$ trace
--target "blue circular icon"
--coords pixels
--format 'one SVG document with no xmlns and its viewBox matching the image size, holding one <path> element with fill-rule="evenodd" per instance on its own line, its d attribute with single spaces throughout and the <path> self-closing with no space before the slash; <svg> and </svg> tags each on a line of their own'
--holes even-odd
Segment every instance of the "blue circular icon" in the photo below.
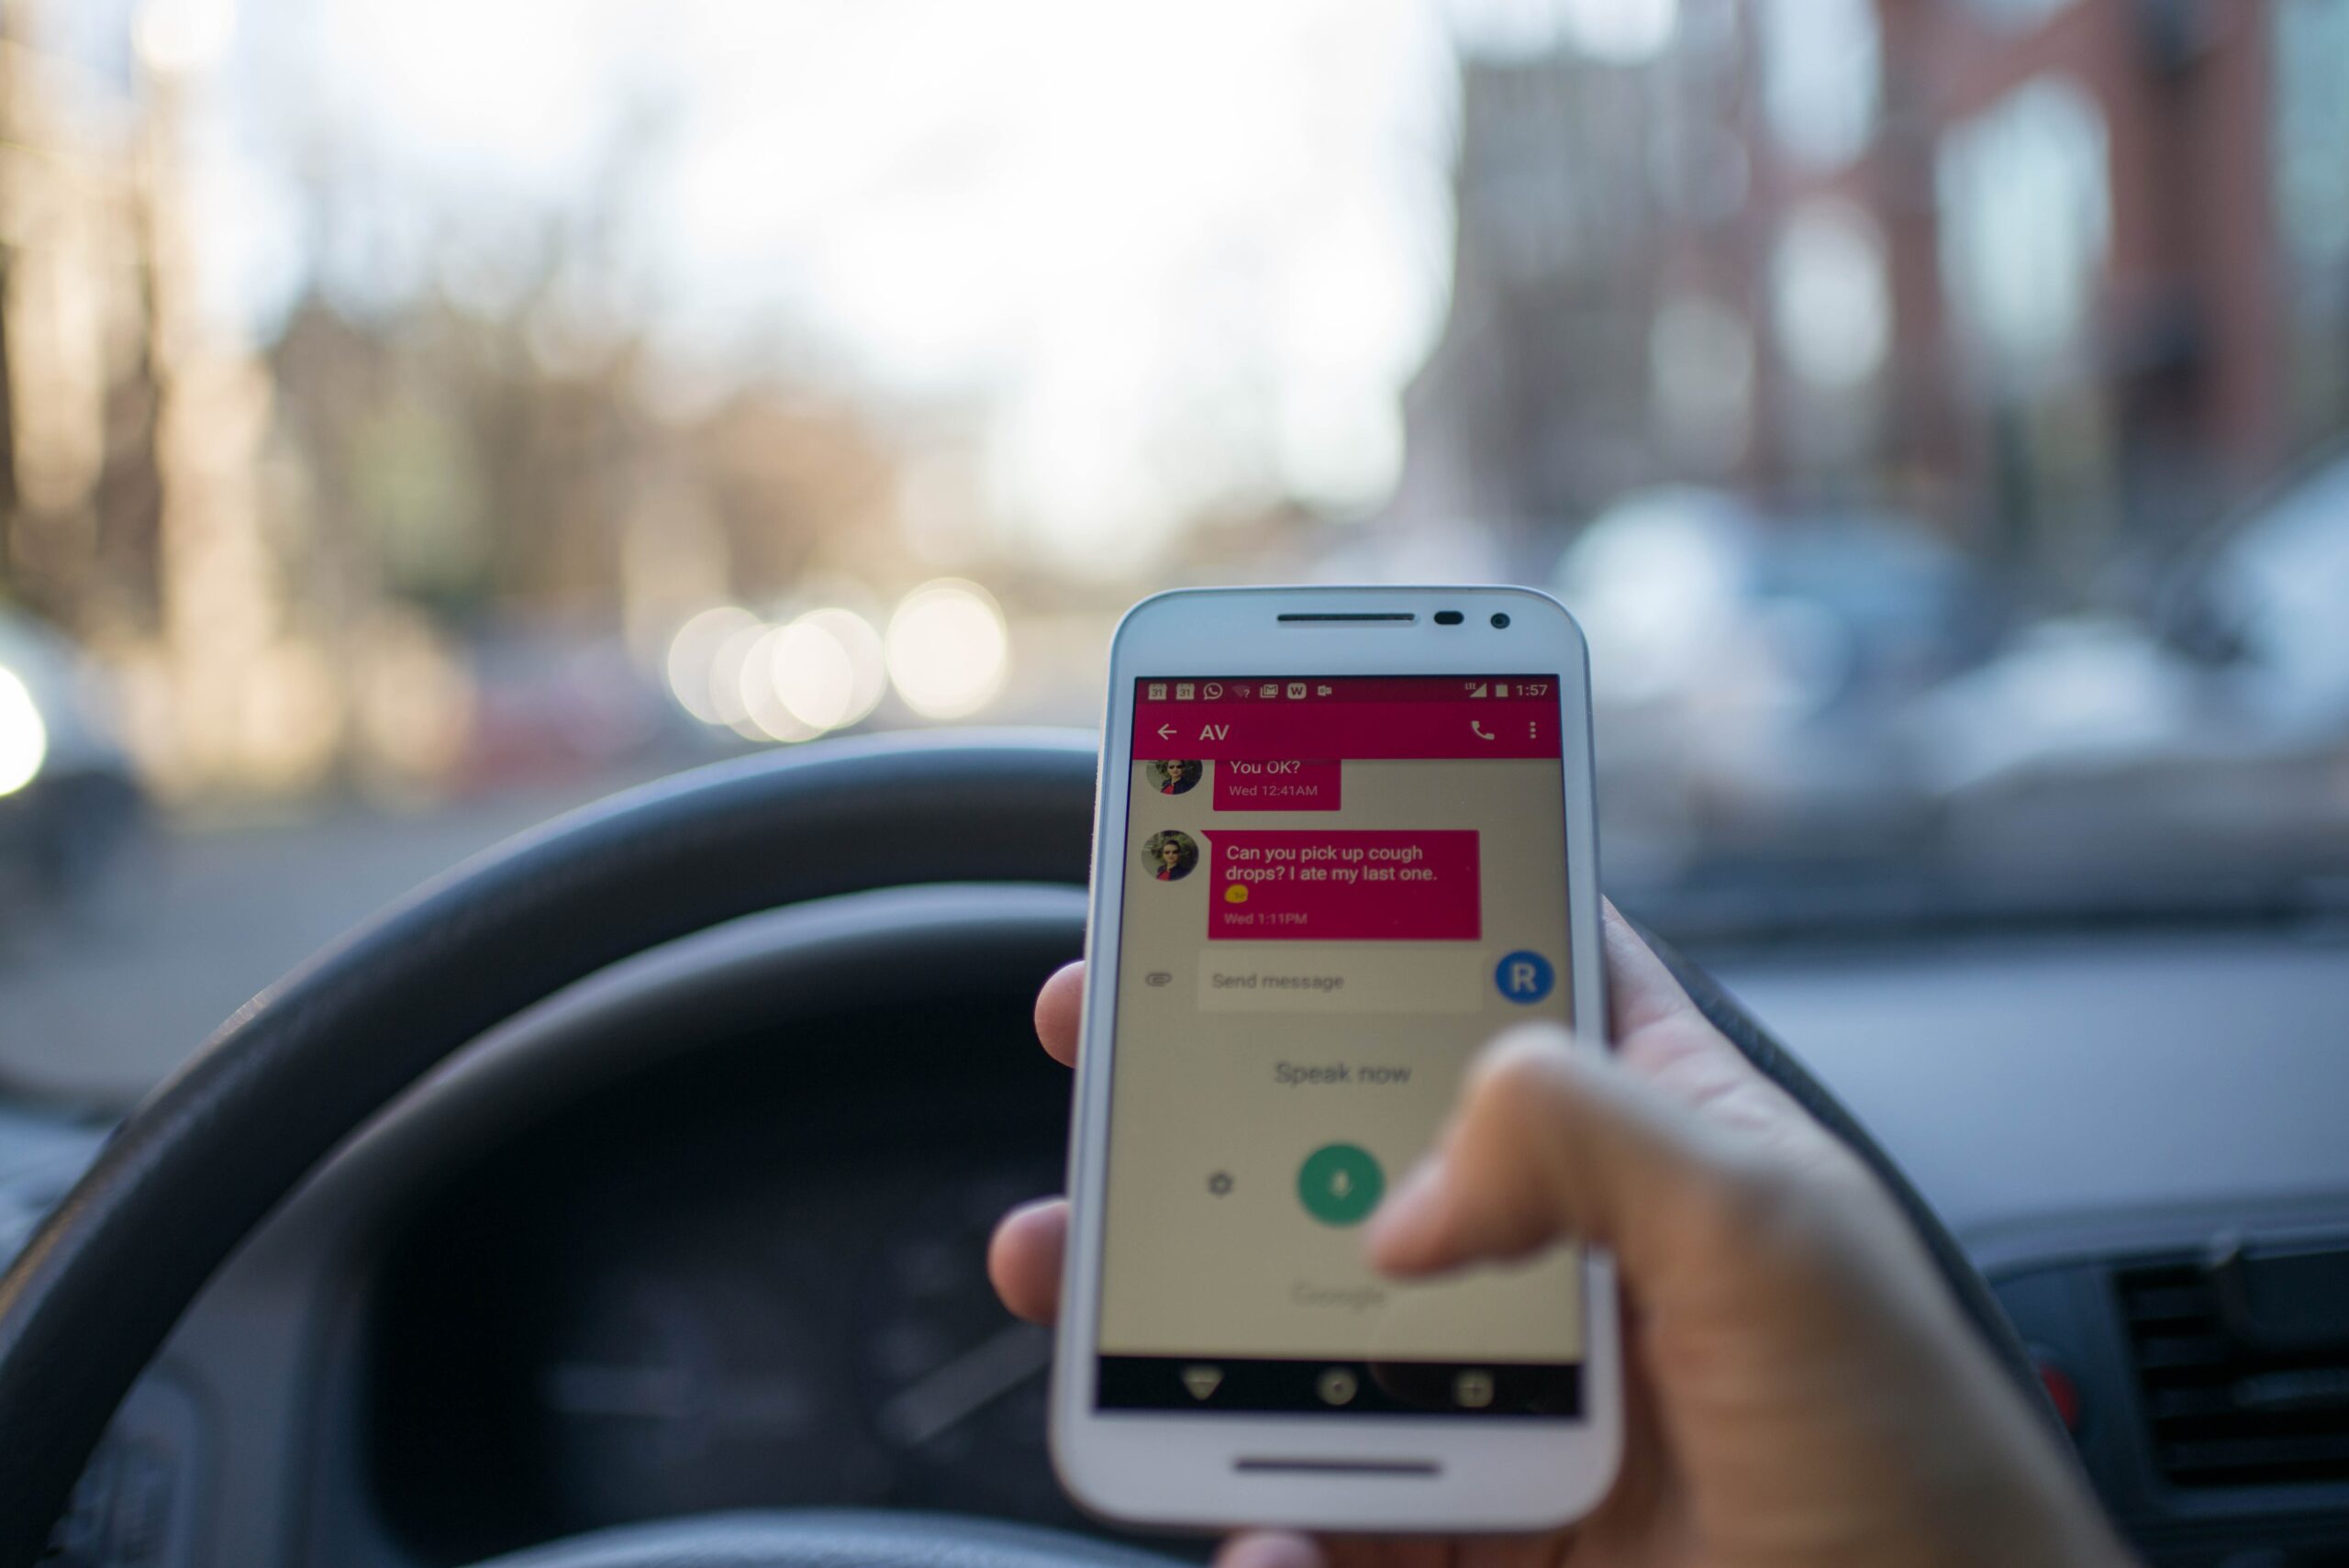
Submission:
<svg viewBox="0 0 2349 1568">
<path fill-rule="evenodd" d="M 1555 977 L 1552 964 L 1539 954 L 1527 950 L 1508 953 L 1499 961 L 1495 972 L 1496 984 L 1503 996 L 1513 1003 L 1528 1005 L 1539 1002 L 1552 992 Z"/>
</svg>

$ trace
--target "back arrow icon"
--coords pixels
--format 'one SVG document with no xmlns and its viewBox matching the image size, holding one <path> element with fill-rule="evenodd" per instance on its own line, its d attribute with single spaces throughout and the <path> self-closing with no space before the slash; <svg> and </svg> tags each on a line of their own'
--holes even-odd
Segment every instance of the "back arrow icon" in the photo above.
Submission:
<svg viewBox="0 0 2349 1568">
<path fill-rule="evenodd" d="M 1163 740 L 1169 738 L 1174 732 L 1174 727 L 1170 724 L 1160 726 L 1157 733 L 1160 739 Z"/>
</svg>

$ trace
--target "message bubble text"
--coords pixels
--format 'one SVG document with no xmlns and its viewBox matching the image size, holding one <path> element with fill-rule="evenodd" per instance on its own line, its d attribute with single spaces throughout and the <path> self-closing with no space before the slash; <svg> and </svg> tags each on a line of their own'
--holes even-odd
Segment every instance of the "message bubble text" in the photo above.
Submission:
<svg viewBox="0 0 2349 1568">
<path fill-rule="evenodd" d="M 1335 761 L 1278 759 L 1226 761 L 1217 765 L 1213 803 L 1215 810 L 1304 811 L 1338 810 L 1341 806 L 1341 764 Z"/>
<path fill-rule="evenodd" d="M 1208 934 L 1210 940 L 1474 941 L 1482 936 L 1477 831 L 1472 830 L 1277 830 L 1211 831 Z"/>
</svg>

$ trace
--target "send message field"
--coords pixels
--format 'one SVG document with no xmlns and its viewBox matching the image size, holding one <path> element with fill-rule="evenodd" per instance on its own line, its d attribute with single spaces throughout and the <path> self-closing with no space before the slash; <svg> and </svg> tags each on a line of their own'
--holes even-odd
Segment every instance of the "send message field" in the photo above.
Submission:
<svg viewBox="0 0 2349 1568">
<path fill-rule="evenodd" d="M 1478 1012 L 1484 1006 L 1486 979 L 1481 949 L 1283 943 L 1272 951 L 1236 950 L 1229 945 L 1205 950 L 1197 956 L 1197 1001 L 1201 1011 L 1221 1013 L 1361 1014 L 1405 1016 Z"/>
</svg>

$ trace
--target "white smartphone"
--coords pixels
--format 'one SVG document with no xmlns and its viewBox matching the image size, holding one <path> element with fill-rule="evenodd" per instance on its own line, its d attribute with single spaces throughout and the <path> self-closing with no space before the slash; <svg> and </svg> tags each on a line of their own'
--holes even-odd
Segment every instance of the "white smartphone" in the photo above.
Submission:
<svg viewBox="0 0 2349 1568">
<path fill-rule="evenodd" d="M 1547 1018 L 1606 1048 L 1586 646 L 1562 606 L 1525 588 L 1241 588 L 1168 593 L 1130 611 L 1113 641 L 1090 912 L 1090 953 L 1071 1152 L 1072 1223 L 1052 1402 L 1052 1449 L 1062 1481 L 1081 1506 L 1118 1521 L 1166 1526 L 1264 1525 L 1354 1531 L 1523 1531 L 1558 1526 L 1588 1512 L 1613 1482 L 1622 1438 L 1620 1324 L 1608 1260 L 1573 1248 L 1432 1283 L 1398 1284 L 1365 1263 L 1360 1229 L 1385 1193 L 1434 1142 L 1478 1048 L 1511 1022 Z"/>
</svg>

